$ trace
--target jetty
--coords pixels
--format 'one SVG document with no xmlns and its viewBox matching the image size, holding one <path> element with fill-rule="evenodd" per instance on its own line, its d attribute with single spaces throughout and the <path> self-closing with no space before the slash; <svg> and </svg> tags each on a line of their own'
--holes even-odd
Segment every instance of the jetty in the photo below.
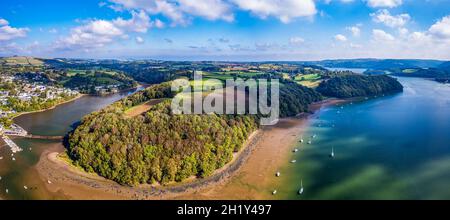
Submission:
<svg viewBox="0 0 450 220">
<path fill-rule="evenodd" d="M 13 124 L 10 128 L 5 129 L 7 128 L 0 127 L 0 135 L 5 143 L 10 147 L 13 153 L 17 153 L 22 151 L 22 148 L 21 148 L 9 138 L 9 136 L 16 137 L 23 137 L 33 139 L 54 140 L 63 140 L 65 136 L 46 136 L 29 134 L 27 131 L 18 125 L 17 124 Z"/>
<path fill-rule="evenodd" d="M 4 135 L 10 136 L 21 137 L 32 139 L 52 140 L 63 140 L 64 138 L 64 136 L 50 136 L 38 135 L 30 134 L 24 129 L 18 125 L 17 124 L 13 124 L 10 129 L 4 129 L 1 131 L 3 134 Z"/>
<path fill-rule="evenodd" d="M 2 136 L 2 138 L 6 144 L 10 147 L 12 152 L 14 153 L 21 152 L 22 150 L 22 148 L 21 148 L 11 140 L 8 136 L 4 135 L 0 135 Z"/>
</svg>

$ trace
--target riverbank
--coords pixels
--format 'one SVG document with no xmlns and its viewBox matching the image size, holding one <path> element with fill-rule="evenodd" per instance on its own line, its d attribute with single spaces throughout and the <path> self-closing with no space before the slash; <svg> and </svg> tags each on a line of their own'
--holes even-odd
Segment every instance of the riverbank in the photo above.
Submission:
<svg viewBox="0 0 450 220">
<path fill-rule="evenodd" d="M 203 179 L 196 179 L 190 182 L 166 187 L 143 185 L 132 187 L 123 186 L 94 174 L 87 173 L 58 158 L 58 153 L 64 152 L 63 146 L 57 143 L 42 154 L 39 162 L 36 167 L 42 181 L 50 183 L 45 185 L 49 191 L 61 194 L 65 197 L 76 199 L 266 199 L 270 193 L 269 186 L 274 179 L 274 174 L 279 167 L 286 162 L 294 144 L 298 141 L 308 124 L 308 119 L 314 115 L 305 113 L 297 117 L 282 119 L 277 125 L 264 127 L 250 137 L 242 151 L 234 157 L 233 161 L 210 177 Z M 329 99 L 328 100 L 310 105 L 310 111 L 314 112 L 323 107 L 343 102 L 345 100 Z"/>
<path fill-rule="evenodd" d="M 50 110 L 56 108 L 57 106 L 72 102 L 84 96 L 87 96 L 87 94 L 78 94 L 78 95 L 70 99 L 64 101 L 53 106 L 49 108 L 34 111 L 22 112 L 18 113 L 13 116 L 12 119 L 13 120 L 18 117 L 21 116 L 29 114 L 42 112 Z"/>
</svg>

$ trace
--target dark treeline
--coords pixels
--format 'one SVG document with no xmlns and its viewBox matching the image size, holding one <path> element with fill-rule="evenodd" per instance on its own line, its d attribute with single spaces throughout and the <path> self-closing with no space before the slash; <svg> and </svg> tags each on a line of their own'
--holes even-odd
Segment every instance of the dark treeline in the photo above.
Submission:
<svg viewBox="0 0 450 220">
<path fill-rule="evenodd" d="M 151 99 L 162 98 L 170 98 L 175 95 L 170 89 L 170 81 L 159 85 L 155 85 L 119 101 L 99 111 L 86 116 L 82 120 L 81 124 L 69 135 L 67 146 L 69 155 L 75 164 L 89 172 L 93 172 L 124 185 L 136 185 L 142 183 L 160 183 L 165 184 L 175 181 L 181 181 L 191 176 L 206 177 L 232 160 L 233 154 L 241 149 L 248 138 L 258 127 L 258 116 L 252 115 L 221 115 L 213 114 L 191 115 L 173 115 L 170 106 L 171 101 L 167 100 L 154 106 L 147 112 L 139 116 L 131 118 L 124 117 L 124 112 L 128 109 Z M 281 115 L 286 116 L 296 115 L 301 112 L 307 111 L 307 107 L 310 103 L 321 99 L 321 95 L 314 91 L 293 83 L 284 83 L 281 87 Z"/>
<path fill-rule="evenodd" d="M 312 89 L 302 86 L 294 82 L 290 81 L 284 81 L 280 87 L 280 117 L 289 117 L 297 115 L 303 112 L 307 112 L 310 104 L 318 101 L 322 100 L 321 94 Z"/>
<path fill-rule="evenodd" d="M 346 75 L 348 76 L 335 77 L 325 81 L 320 84 L 316 90 L 325 96 L 343 98 L 371 96 L 389 94 L 403 91 L 403 86 L 394 78 L 390 77 L 386 75 L 372 76 L 358 75 Z"/>
</svg>

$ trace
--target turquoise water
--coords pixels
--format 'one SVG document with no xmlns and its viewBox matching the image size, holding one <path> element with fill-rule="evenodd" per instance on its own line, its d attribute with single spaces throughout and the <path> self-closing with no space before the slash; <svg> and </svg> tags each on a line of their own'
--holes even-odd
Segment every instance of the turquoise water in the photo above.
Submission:
<svg viewBox="0 0 450 220">
<path fill-rule="evenodd" d="M 312 139 L 312 145 L 298 143 L 293 147 L 297 147 L 301 150 L 297 154 L 292 153 L 292 159 L 296 159 L 298 163 L 292 164 L 287 161 L 285 166 L 280 169 L 284 174 L 273 187 L 278 189 L 278 198 L 291 199 L 450 199 L 450 85 L 440 84 L 429 80 L 413 78 L 399 78 L 400 82 L 406 87 L 404 93 L 392 96 L 376 98 L 372 100 L 356 103 L 349 103 L 338 106 L 322 109 L 312 121 L 304 137 L 305 141 Z M 300 184 L 303 179 L 304 194 L 298 195 Z M 333 147 L 335 152 L 335 158 L 329 158 Z M 311 138 L 315 133 L 316 138 Z"/>
<path fill-rule="evenodd" d="M 297 143 L 295 147 L 301 150 L 289 159 L 296 159 L 297 163 L 293 164 L 286 161 L 285 166 L 280 168 L 281 174 L 273 188 L 278 190 L 277 199 L 450 199 L 450 85 L 441 84 L 428 80 L 412 78 L 400 78 L 400 82 L 405 86 L 405 92 L 397 95 L 381 97 L 367 101 L 322 109 L 312 121 L 304 138 L 307 142 L 314 133 L 318 136 L 312 139 L 311 145 Z M 50 193 L 44 188 L 46 183 L 40 180 L 34 166 L 38 161 L 41 154 L 54 142 L 41 140 L 15 139 L 16 143 L 24 148 L 23 152 L 16 154 L 16 161 L 12 161 L 9 148 L 0 148 L 0 156 L 4 157 L 0 162 L 0 197 L 8 199 L 62 199 L 63 195 Z M 15 121 L 34 134 L 51 135 L 64 135 L 83 116 L 128 94 L 124 93 L 105 97 L 84 97 L 76 101 L 62 105 L 50 111 L 22 116 Z M 298 195 L 301 180 L 303 180 L 304 194 Z M 334 159 L 328 158 L 333 146 L 336 155 Z M 9 194 L 5 193 L 5 188 L 9 189 Z M 28 190 L 22 188 L 27 184 Z"/>
</svg>

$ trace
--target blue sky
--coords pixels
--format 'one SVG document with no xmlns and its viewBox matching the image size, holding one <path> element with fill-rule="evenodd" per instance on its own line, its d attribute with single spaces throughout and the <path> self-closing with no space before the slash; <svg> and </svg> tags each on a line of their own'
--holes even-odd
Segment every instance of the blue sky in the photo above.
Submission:
<svg viewBox="0 0 450 220">
<path fill-rule="evenodd" d="M 99 0 L 58 1 L 54 0 L 1 0 L 0 5 L 0 56 L 21 55 L 45 57 L 100 58 L 147 58 L 171 60 L 228 60 L 241 61 L 282 60 L 312 60 L 346 58 L 418 58 L 450 60 L 450 0 Z"/>
</svg>

